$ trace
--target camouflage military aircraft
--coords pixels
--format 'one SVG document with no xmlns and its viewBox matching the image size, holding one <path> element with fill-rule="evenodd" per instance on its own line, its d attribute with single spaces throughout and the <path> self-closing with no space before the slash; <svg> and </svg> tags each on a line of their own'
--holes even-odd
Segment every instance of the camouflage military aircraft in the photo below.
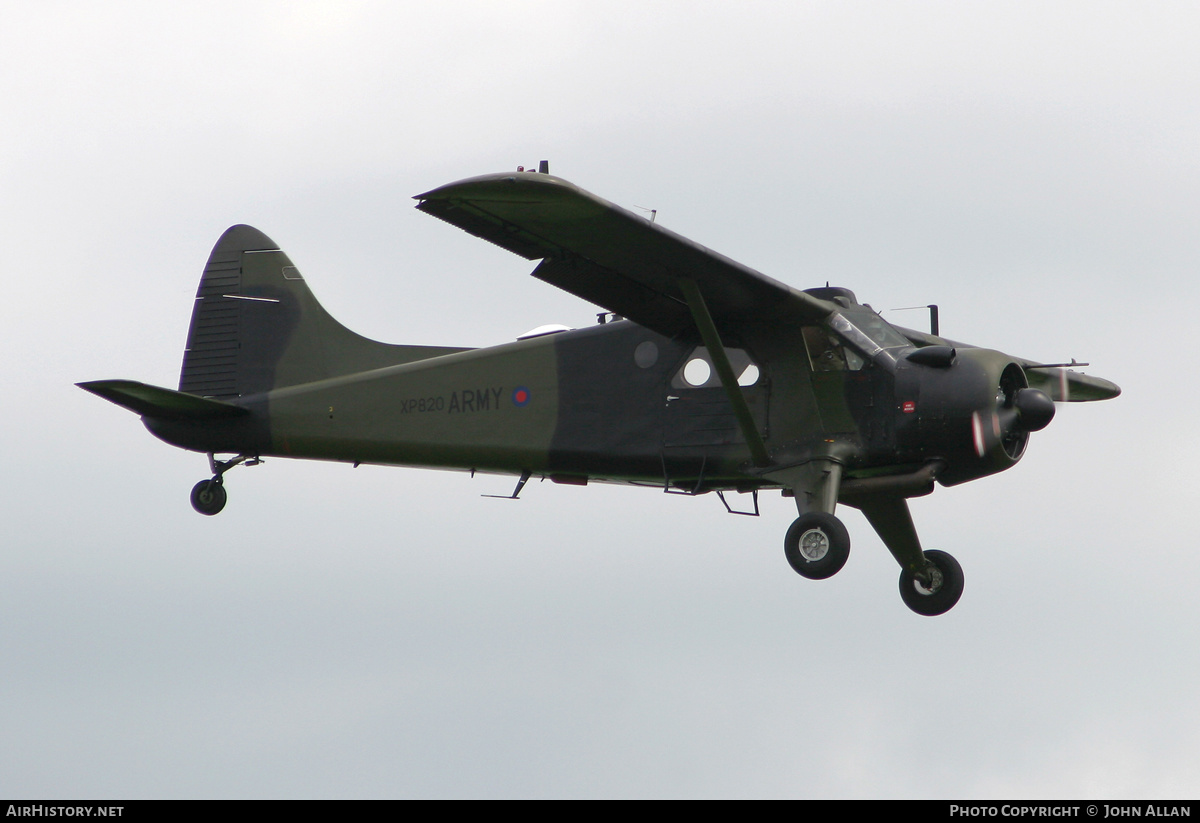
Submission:
<svg viewBox="0 0 1200 823">
<path fill-rule="evenodd" d="M 234 466 L 270 456 L 506 473 L 519 477 L 513 497 L 535 476 L 561 483 L 620 482 L 694 495 L 715 491 L 732 513 L 758 514 L 758 491 L 773 488 L 794 499 L 799 515 L 784 537 L 786 559 L 797 573 L 812 580 L 831 577 L 846 563 L 851 539 L 834 511 L 839 503 L 860 509 L 900 564 L 901 598 L 916 613 L 935 616 L 952 608 L 964 590 L 961 567 L 948 553 L 922 550 L 906 499 L 1008 469 L 1021 458 L 1031 433 L 1050 423 L 1057 401 L 1097 401 L 1119 395 L 1116 384 L 1052 364 L 1043 364 L 893 326 L 844 288 L 793 289 L 549 174 L 544 162 L 539 170 L 477 176 L 417 195 L 418 209 L 538 263 L 532 275 L 605 308 L 599 324 L 576 330 L 545 327 L 509 343 L 480 349 L 381 344 L 348 331 L 321 308 L 293 263 L 266 235 L 248 226 L 233 226 L 217 241 L 200 281 L 177 391 L 122 379 L 80 383 L 81 387 L 139 414 L 149 431 L 172 445 L 208 454 L 212 475 L 192 489 L 192 504 L 201 514 L 216 515 L 227 502 L 223 476 Z M 753 494 L 753 511 L 734 510 L 724 495 L 734 491 Z"/>
</svg>

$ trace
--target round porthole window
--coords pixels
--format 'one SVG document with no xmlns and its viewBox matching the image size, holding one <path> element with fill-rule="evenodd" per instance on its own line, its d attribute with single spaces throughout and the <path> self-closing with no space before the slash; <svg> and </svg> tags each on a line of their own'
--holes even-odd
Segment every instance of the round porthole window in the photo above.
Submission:
<svg viewBox="0 0 1200 823">
<path fill-rule="evenodd" d="M 683 373 L 684 378 L 687 383 L 694 387 L 702 386 L 708 382 L 711 375 L 711 368 L 708 362 L 700 358 L 694 358 L 686 364 Z"/>
<path fill-rule="evenodd" d="M 647 340 L 642 342 L 635 348 L 634 357 L 636 365 L 643 369 L 652 367 L 658 360 L 658 347 L 654 341 Z"/>
</svg>

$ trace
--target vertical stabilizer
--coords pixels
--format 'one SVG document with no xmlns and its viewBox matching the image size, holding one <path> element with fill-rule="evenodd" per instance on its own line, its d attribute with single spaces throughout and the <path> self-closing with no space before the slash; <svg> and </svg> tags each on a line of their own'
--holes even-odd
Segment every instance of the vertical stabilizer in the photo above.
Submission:
<svg viewBox="0 0 1200 823">
<path fill-rule="evenodd" d="M 279 388 L 461 351 L 454 348 L 388 345 L 367 339 L 342 326 L 320 306 L 294 264 L 265 234 L 249 226 L 239 225 L 226 230 L 213 249 L 198 287 L 178 388 L 183 392 L 227 401 Z"/>
</svg>

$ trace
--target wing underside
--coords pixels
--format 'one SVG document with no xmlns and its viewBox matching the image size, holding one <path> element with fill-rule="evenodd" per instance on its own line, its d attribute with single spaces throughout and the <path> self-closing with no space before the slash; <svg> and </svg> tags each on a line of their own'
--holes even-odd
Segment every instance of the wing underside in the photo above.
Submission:
<svg viewBox="0 0 1200 823">
<path fill-rule="evenodd" d="M 1030 386 L 1044 392 L 1053 400 L 1063 402 L 1083 402 L 1109 399 L 1119 396 L 1121 392 L 1120 388 L 1114 383 L 1105 379 L 1077 372 L 1071 369 L 1058 367 L 1050 368 L 1040 368 L 1028 362 L 1022 363 Z"/>
<path fill-rule="evenodd" d="M 833 308 L 828 304 L 725 257 L 552 175 L 529 172 L 485 175 L 454 183 L 417 196 L 417 208 L 526 258 L 542 260 L 533 276 L 670 337 L 695 325 L 680 280 L 694 280 L 710 309 L 719 328 L 799 319 L 819 323 Z"/>
</svg>

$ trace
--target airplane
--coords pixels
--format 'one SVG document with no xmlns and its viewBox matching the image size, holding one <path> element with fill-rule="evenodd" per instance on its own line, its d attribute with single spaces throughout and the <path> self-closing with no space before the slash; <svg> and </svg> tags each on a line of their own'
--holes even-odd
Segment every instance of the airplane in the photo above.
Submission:
<svg viewBox="0 0 1200 823">
<path fill-rule="evenodd" d="M 537 263 L 533 276 L 606 309 L 589 328 L 542 327 L 513 341 L 483 349 L 386 344 L 363 338 L 340 324 L 320 306 L 297 267 L 268 236 L 244 224 L 227 229 L 212 249 L 196 295 L 177 391 L 128 380 L 100 380 L 76 385 L 138 414 L 150 432 L 173 446 L 208 454 L 211 475 L 192 488 L 191 504 L 202 515 L 216 515 L 227 503 L 224 475 L 234 466 L 280 457 L 510 474 L 517 477 L 514 499 L 534 476 L 560 483 L 618 482 L 691 495 L 715 492 L 730 513 L 759 515 L 758 492 L 773 489 L 794 500 L 798 515 L 784 536 L 785 559 L 805 579 L 828 579 L 846 564 L 850 548 L 849 531 L 835 513 L 839 503 L 860 510 L 899 564 L 901 600 L 919 615 L 941 615 L 958 603 L 965 582 L 960 564 L 947 552 L 922 549 L 907 499 L 1009 469 L 1023 457 L 1030 435 L 1051 423 L 1057 401 L 1097 401 L 1120 395 L 1117 384 L 1069 368 L 1080 364 L 1042 363 L 942 338 L 933 313 L 930 333 L 893 326 L 844 287 L 796 289 L 732 260 L 553 175 L 544 160 L 538 168 L 469 178 L 417 195 L 417 209 Z M 725 494 L 751 493 L 753 511 L 734 509 Z"/>
</svg>

